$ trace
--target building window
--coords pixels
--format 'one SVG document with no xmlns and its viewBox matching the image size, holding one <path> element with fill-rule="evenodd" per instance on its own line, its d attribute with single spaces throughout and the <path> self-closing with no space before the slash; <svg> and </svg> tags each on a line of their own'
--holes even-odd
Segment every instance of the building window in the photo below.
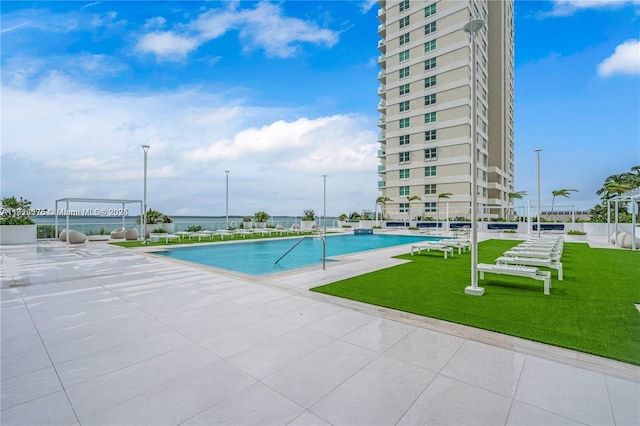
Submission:
<svg viewBox="0 0 640 426">
<path fill-rule="evenodd" d="M 406 84 L 399 86 L 399 94 L 402 95 L 410 93 L 410 84 Z"/>
<path fill-rule="evenodd" d="M 436 175 L 436 166 L 429 166 L 425 167 L 425 177 L 435 177 Z"/>
<path fill-rule="evenodd" d="M 427 17 L 432 15 L 436 13 L 436 3 L 430 5 L 425 8 L 425 15 L 423 16 Z"/>
<path fill-rule="evenodd" d="M 399 209 L 400 213 L 405 213 L 409 211 L 409 203 L 399 203 Z"/>
<path fill-rule="evenodd" d="M 428 184 L 430 185 L 425 185 L 425 195 L 435 195 L 437 192 L 436 185 L 434 184 Z"/>
<path fill-rule="evenodd" d="M 400 170 L 399 171 L 399 178 L 402 179 L 409 179 L 410 177 L 410 169 L 402 169 Z"/>
<path fill-rule="evenodd" d="M 432 58 L 427 60 L 426 60 L 424 64 L 425 64 L 425 70 L 430 70 L 435 68 L 436 66 L 436 58 Z"/>
<path fill-rule="evenodd" d="M 410 154 L 412 154 L 408 151 L 406 152 L 400 152 L 399 155 L 399 162 L 402 163 L 406 163 L 410 162 Z"/>
<path fill-rule="evenodd" d="M 436 112 L 433 112 L 425 114 L 425 124 L 433 123 L 436 122 Z"/>
<path fill-rule="evenodd" d="M 399 128 L 401 129 L 410 127 L 410 118 L 403 118 L 399 120 Z"/>
<path fill-rule="evenodd" d="M 410 135 L 401 135 L 399 138 L 399 144 L 402 145 L 408 145 L 410 142 Z"/>
<path fill-rule="evenodd" d="M 409 60 L 410 58 L 410 50 L 405 50 L 407 51 L 400 52 L 399 57 L 399 62 L 403 62 Z"/>
<path fill-rule="evenodd" d="M 409 0 L 405 0 L 399 3 L 399 12 L 402 12 L 408 9 L 409 9 L 410 4 Z"/>
<path fill-rule="evenodd" d="M 432 105 L 436 103 L 436 94 L 432 94 L 430 95 L 426 95 L 424 99 L 424 102 L 425 106 Z"/>
<path fill-rule="evenodd" d="M 402 112 L 409 111 L 410 107 L 410 101 L 404 101 L 399 103 L 399 111 Z"/>
<path fill-rule="evenodd" d="M 399 189 L 399 195 L 402 196 L 409 196 L 410 194 L 410 186 L 400 186 Z"/>
<path fill-rule="evenodd" d="M 409 42 L 410 40 L 410 33 L 405 33 L 407 34 L 402 34 L 399 38 L 399 44 L 402 45 L 403 45 Z"/>
<path fill-rule="evenodd" d="M 436 202 L 427 202 L 429 203 L 425 203 L 424 206 L 425 212 L 436 212 L 437 210 Z"/>
<path fill-rule="evenodd" d="M 399 70 L 399 78 L 404 78 L 409 77 L 410 73 L 410 67 L 405 67 Z"/>
<path fill-rule="evenodd" d="M 430 130 L 425 132 L 425 141 L 429 141 L 436 140 L 437 132 L 436 130 Z"/>
<path fill-rule="evenodd" d="M 425 81 L 425 88 L 427 88 L 432 87 L 436 85 L 436 76 L 430 76 L 432 77 L 425 78 L 424 83 Z"/>
<path fill-rule="evenodd" d="M 436 31 L 436 21 L 430 23 L 425 26 L 425 35 L 428 35 Z"/>
<path fill-rule="evenodd" d="M 401 29 L 409 25 L 410 23 L 410 16 L 408 16 L 401 18 L 399 21 L 399 28 Z"/>
<path fill-rule="evenodd" d="M 434 50 L 435 50 L 437 45 L 436 40 L 432 40 L 428 42 L 427 42 L 424 44 L 425 52 L 426 53 L 430 52 Z"/>
<path fill-rule="evenodd" d="M 427 160 L 433 160 L 437 159 L 437 149 L 435 148 L 424 149 L 424 159 Z"/>
</svg>

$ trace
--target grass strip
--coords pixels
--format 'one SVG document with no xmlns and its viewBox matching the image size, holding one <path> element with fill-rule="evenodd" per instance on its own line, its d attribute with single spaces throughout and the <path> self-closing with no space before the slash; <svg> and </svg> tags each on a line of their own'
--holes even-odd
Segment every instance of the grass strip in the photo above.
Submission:
<svg viewBox="0 0 640 426">
<path fill-rule="evenodd" d="M 543 295 L 543 282 L 522 277 L 488 274 L 478 284 L 486 290 L 481 298 L 465 294 L 463 289 L 470 284 L 470 253 L 455 256 L 445 260 L 440 252 L 424 252 L 420 255 L 402 255 L 398 257 L 412 262 L 311 289 L 314 291 L 479 328 L 593 354 L 633 364 L 640 365 L 640 313 L 633 303 L 640 303 L 640 252 L 621 250 L 591 248 L 584 243 L 565 243 L 563 255 L 564 281 L 558 281 L 556 271 L 552 270 L 552 287 L 550 296 Z M 492 263 L 505 251 L 518 243 L 518 241 L 490 240 L 479 244 L 479 262 Z"/>
</svg>

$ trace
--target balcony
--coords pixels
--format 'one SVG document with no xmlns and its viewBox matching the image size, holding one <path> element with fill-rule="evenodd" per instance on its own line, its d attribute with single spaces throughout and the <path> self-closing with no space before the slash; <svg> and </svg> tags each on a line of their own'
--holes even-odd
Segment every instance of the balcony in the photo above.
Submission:
<svg viewBox="0 0 640 426">
<path fill-rule="evenodd" d="M 386 13 L 386 9 L 384 7 L 380 7 L 381 8 L 378 11 L 377 16 L 380 20 Z"/>
<path fill-rule="evenodd" d="M 381 188 L 386 187 L 386 181 L 378 181 L 378 188 Z"/>
<path fill-rule="evenodd" d="M 386 119 L 385 117 L 381 117 L 378 122 L 378 126 L 382 128 L 386 128 Z"/>
<path fill-rule="evenodd" d="M 386 168 L 384 165 L 378 165 L 378 172 L 385 172 Z"/>
<path fill-rule="evenodd" d="M 385 37 L 386 33 L 386 25 L 384 24 L 380 24 L 377 29 L 378 33 L 381 37 Z"/>
<path fill-rule="evenodd" d="M 378 141 L 383 141 L 387 138 L 386 137 L 385 133 L 382 132 L 378 134 Z"/>
<path fill-rule="evenodd" d="M 378 95 L 383 98 L 386 98 L 386 88 L 385 84 L 381 84 L 378 89 Z"/>
<path fill-rule="evenodd" d="M 386 45 L 384 40 L 379 40 L 378 43 L 377 48 L 383 53 L 387 52 L 386 51 Z"/>
<path fill-rule="evenodd" d="M 386 108 L 386 104 L 384 99 L 383 99 L 379 102 L 377 110 L 383 112 Z"/>
<path fill-rule="evenodd" d="M 378 150 L 378 157 L 382 157 L 386 156 L 386 151 L 382 150 Z"/>
<path fill-rule="evenodd" d="M 384 71 L 385 70 L 380 70 L 382 71 L 379 71 L 377 78 L 381 83 L 386 83 L 386 75 Z"/>
<path fill-rule="evenodd" d="M 386 55 L 382 54 L 378 56 L 378 64 L 383 67 L 386 62 Z"/>
</svg>

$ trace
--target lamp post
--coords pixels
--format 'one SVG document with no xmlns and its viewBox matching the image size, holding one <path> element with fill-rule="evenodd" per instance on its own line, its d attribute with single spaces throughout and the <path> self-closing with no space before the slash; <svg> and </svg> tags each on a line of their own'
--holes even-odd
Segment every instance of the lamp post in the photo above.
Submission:
<svg viewBox="0 0 640 426">
<path fill-rule="evenodd" d="M 477 132 L 476 125 L 477 117 L 476 106 L 477 102 L 476 89 L 477 84 L 476 79 L 476 38 L 477 32 L 486 25 L 483 19 L 473 19 L 463 26 L 463 31 L 471 35 L 471 69 L 472 73 L 471 84 L 471 175 L 471 260 L 471 285 L 465 288 L 465 293 L 479 296 L 484 294 L 484 289 L 478 287 L 478 274 L 477 270 L 478 258 L 477 214 Z"/>
<path fill-rule="evenodd" d="M 540 222 L 541 218 L 540 193 L 540 154 L 541 148 L 537 148 L 533 150 L 536 152 L 537 160 L 537 237 L 539 241 L 541 228 Z"/>
<path fill-rule="evenodd" d="M 226 228 L 228 231 L 229 227 L 229 219 L 228 200 L 229 191 L 228 193 L 229 174 L 230 170 L 225 170 L 226 178 Z"/>
<path fill-rule="evenodd" d="M 143 200 L 143 204 L 142 227 L 142 231 L 144 244 L 147 244 L 146 228 L 147 218 L 147 153 L 150 147 L 149 145 L 141 145 L 144 152 L 144 179 Z"/>
<path fill-rule="evenodd" d="M 326 227 L 326 181 L 327 175 L 321 175 L 323 176 L 324 194 L 323 202 L 324 208 L 323 216 L 324 228 L 324 236 L 326 237 L 327 232 Z"/>
</svg>

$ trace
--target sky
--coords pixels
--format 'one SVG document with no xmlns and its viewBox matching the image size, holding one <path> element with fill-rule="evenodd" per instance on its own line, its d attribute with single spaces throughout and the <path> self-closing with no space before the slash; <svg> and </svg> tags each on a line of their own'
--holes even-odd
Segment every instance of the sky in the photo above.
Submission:
<svg viewBox="0 0 640 426">
<path fill-rule="evenodd" d="M 228 190 L 228 214 L 244 216 L 263 210 L 270 214 L 299 216 L 309 208 L 322 215 L 326 196 L 327 216 L 373 209 L 378 195 L 378 129 L 377 3 L 370 1 L 190 1 L 168 2 L 1 1 L 1 195 L 28 198 L 36 209 L 54 209 L 56 200 L 64 197 L 143 199 L 144 154 L 141 145 L 147 145 L 147 206 L 171 215 L 225 216 Z M 626 172 L 640 163 L 640 0 L 576 0 L 515 1 L 515 190 L 528 192 L 519 205 L 536 200 L 536 148 L 540 148 L 541 204 L 551 206 L 553 189 L 576 189 L 569 199 L 555 200 L 556 206 L 586 210 L 600 201 L 596 193 L 608 175 Z"/>
</svg>

